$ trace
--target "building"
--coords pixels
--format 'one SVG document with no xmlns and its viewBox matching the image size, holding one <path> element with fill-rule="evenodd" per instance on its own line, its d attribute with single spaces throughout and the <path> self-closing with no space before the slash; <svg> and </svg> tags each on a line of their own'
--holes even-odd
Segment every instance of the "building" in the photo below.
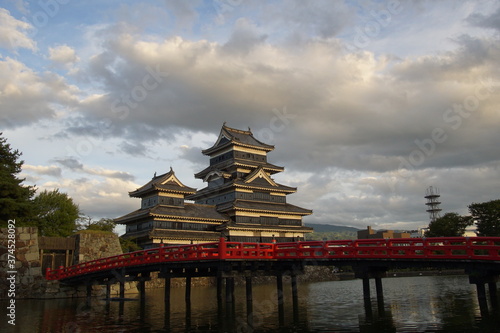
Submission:
<svg viewBox="0 0 500 333">
<path fill-rule="evenodd" d="M 286 196 L 297 191 L 296 188 L 276 183 L 271 176 L 285 169 L 267 162 L 267 153 L 273 150 L 274 146 L 263 143 L 256 139 L 250 130 L 244 131 L 228 127 L 224 124 L 214 145 L 201 152 L 210 158 L 208 167 L 194 175 L 208 184 L 205 188 L 198 190 L 183 185 L 177 178 L 172 168 L 168 173 L 156 177 L 140 188 L 128 194 L 141 199 L 141 208 L 114 221 L 127 226 L 124 237 L 135 239 L 139 245 L 146 248 L 151 247 L 158 243 L 173 244 L 197 243 L 218 240 L 221 236 L 231 241 L 268 242 L 275 240 L 279 242 L 303 240 L 305 233 L 312 232 L 312 228 L 303 226 L 302 217 L 311 214 L 312 211 L 287 203 Z"/>
<path fill-rule="evenodd" d="M 380 239 L 403 238 L 410 238 L 410 233 L 406 232 L 396 232 L 392 230 L 381 230 L 376 232 L 370 227 L 372 226 L 368 226 L 366 230 L 361 230 L 357 231 L 357 238 L 360 239 Z"/>
</svg>

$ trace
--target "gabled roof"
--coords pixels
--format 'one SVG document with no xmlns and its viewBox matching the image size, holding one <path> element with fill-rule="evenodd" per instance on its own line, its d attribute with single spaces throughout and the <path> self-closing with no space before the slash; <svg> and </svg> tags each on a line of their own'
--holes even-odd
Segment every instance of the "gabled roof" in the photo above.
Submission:
<svg viewBox="0 0 500 333">
<path fill-rule="evenodd" d="M 118 218 L 114 220 L 115 223 L 124 224 L 146 218 L 155 218 L 167 220 L 171 219 L 172 220 L 188 222 L 203 222 L 222 223 L 228 221 L 229 217 L 218 212 L 214 205 L 205 205 L 189 203 L 185 203 L 185 206 L 169 206 L 159 205 L 146 209 L 140 209 Z"/>
<path fill-rule="evenodd" d="M 218 138 L 214 145 L 210 148 L 203 150 L 202 153 L 206 155 L 209 155 L 218 150 L 228 147 L 232 145 L 236 145 L 261 150 L 268 152 L 274 150 L 274 146 L 266 144 L 256 139 L 250 129 L 246 131 L 232 128 L 228 127 L 224 123 Z"/>
<path fill-rule="evenodd" d="M 206 197 L 212 194 L 218 194 L 231 189 L 234 187 L 235 189 L 241 188 L 249 190 L 265 191 L 276 192 L 287 194 L 295 193 L 298 188 L 286 186 L 278 183 L 274 183 L 278 186 L 274 186 L 258 177 L 257 179 L 250 183 L 246 183 L 243 179 L 239 179 L 233 180 L 215 188 L 206 187 L 185 198 L 188 200 L 197 200 L 200 198 Z"/>
<path fill-rule="evenodd" d="M 142 197 L 149 194 L 156 192 L 163 192 L 181 194 L 187 195 L 192 194 L 196 192 L 195 188 L 188 187 L 181 183 L 175 175 L 175 173 L 170 167 L 170 171 L 166 173 L 159 176 L 154 176 L 151 181 L 139 188 L 134 191 L 128 193 L 130 197 Z"/>
<path fill-rule="evenodd" d="M 271 174 L 278 173 L 284 171 L 284 167 L 279 166 L 266 162 L 262 162 L 247 160 L 239 158 L 234 158 L 233 160 L 225 161 L 209 166 L 203 170 L 195 174 L 195 178 L 204 179 L 210 171 L 218 170 L 222 171 L 223 170 L 227 170 L 231 167 L 237 167 L 248 168 L 252 169 L 260 166 L 267 172 Z"/>
<path fill-rule="evenodd" d="M 170 240 L 184 240 L 188 242 L 191 241 L 218 241 L 221 236 L 221 232 L 211 231 L 183 231 L 168 229 L 154 229 L 150 231 L 149 236 L 154 239 L 157 238 L 164 239 L 162 238 L 167 238 Z"/>
<path fill-rule="evenodd" d="M 274 187 L 278 187 L 279 185 L 270 177 L 267 174 L 262 167 L 263 166 L 260 166 L 252 172 L 245 177 L 244 182 L 244 183 L 248 184 L 257 183 L 262 184 L 266 184 L 266 183 Z"/>
<path fill-rule="evenodd" d="M 312 214 L 312 210 L 306 209 L 287 203 L 277 203 L 259 202 L 247 200 L 235 200 L 234 202 L 230 202 L 218 206 L 218 210 L 221 212 L 225 212 L 233 210 L 242 211 L 249 211 L 263 213 L 261 212 L 290 214 L 303 216 Z"/>
</svg>

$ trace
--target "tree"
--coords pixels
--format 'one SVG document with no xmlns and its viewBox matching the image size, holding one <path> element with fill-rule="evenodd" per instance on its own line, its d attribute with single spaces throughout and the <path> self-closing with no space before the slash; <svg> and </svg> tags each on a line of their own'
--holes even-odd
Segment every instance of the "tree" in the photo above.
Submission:
<svg viewBox="0 0 500 333">
<path fill-rule="evenodd" d="M 56 189 L 52 191 L 45 190 L 33 199 L 33 204 L 36 214 L 35 222 L 39 229 L 39 234 L 43 236 L 57 236 L 66 237 L 71 235 L 76 230 L 76 221 L 80 214 L 79 208 L 67 194 L 58 191 L 60 190 Z"/>
<path fill-rule="evenodd" d="M 7 142 L 6 138 L 2 137 L 2 133 L 0 131 L 0 226 L 6 226 L 9 219 L 16 219 L 16 226 L 23 226 L 32 224 L 33 209 L 30 201 L 36 191 L 33 186 L 24 186 L 20 184 L 26 179 L 19 179 L 16 175 L 21 172 L 24 161 L 17 160 L 22 154 L 17 150 L 12 150 L 11 146 Z"/>
<path fill-rule="evenodd" d="M 468 206 L 472 217 L 476 220 L 477 228 L 479 236 L 500 236 L 500 200 L 492 200 L 492 201 L 481 203 L 473 203 Z"/>
<path fill-rule="evenodd" d="M 98 231 L 113 232 L 114 229 L 116 225 L 113 219 L 109 218 L 102 218 L 96 222 L 92 221 L 92 217 L 87 216 L 83 216 L 78 219 L 77 225 L 77 229 L 80 230 L 93 230 Z"/>
<path fill-rule="evenodd" d="M 469 216 L 461 216 L 456 213 L 447 213 L 429 224 L 429 230 L 425 234 L 426 237 L 454 237 L 463 235 L 467 227 L 473 225 L 473 219 Z"/>
</svg>

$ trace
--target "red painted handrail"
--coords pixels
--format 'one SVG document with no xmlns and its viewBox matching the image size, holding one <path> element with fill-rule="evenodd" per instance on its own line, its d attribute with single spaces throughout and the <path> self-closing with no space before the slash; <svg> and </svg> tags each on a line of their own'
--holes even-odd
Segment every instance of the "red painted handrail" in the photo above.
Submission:
<svg viewBox="0 0 500 333">
<path fill-rule="evenodd" d="M 500 237 L 441 237 L 435 238 L 368 239 L 352 240 L 312 241 L 281 243 L 260 243 L 228 242 L 221 238 L 219 242 L 199 244 L 171 246 L 144 250 L 103 258 L 53 270 L 47 269 L 46 274 L 46 280 L 58 280 L 110 269 L 157 263 L 189 261 L 216 260 L 252 260 L 310 259 L 427 259 L 456 260 L 460 259 L 477 260 L 500 261 Z"/>
</svg>

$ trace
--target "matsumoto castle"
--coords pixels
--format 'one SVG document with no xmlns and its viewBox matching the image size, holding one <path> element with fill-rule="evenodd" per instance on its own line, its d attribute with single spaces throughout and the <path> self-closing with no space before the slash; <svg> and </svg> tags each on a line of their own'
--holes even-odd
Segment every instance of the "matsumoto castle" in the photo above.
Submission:
<svg viewBox="0 0 500 333">
<path fill-rule="evenodd" d="M 214 145 L 201 153 L 210 157 L 210 166 L 194 175 L 208 184 L 201 190 L 185 186 L 176 176 L 172 168 L 167 173 L 154 177 L 145 185 L 129 193 L 130 197 L 141 198 L 141 208 L 116 219 L 115 223 L 127 225 L 124 237 L 136 240 L 137 244 L 145 248 L 157 247 L 159 243 L 170 244 L 185 244 L 218 241 L 221 236 L 230 241 L 261 242 L 282 242 L 304 240 L 304 233 L 313 232 L 312 228 L 303 226 L 302 217 L 312 214 L 311 210 L 299 207 L 286 202 L 286 195 L 296 192 L 297 188 L 276 183 L 271 176 L 285 169 L 267 162 L 267 153 L 273 150 L 274 146 L 263 143 L 256 139 L 250 129 L 246 131 L 228 127 L 224 124 Z"/>
</svg>

